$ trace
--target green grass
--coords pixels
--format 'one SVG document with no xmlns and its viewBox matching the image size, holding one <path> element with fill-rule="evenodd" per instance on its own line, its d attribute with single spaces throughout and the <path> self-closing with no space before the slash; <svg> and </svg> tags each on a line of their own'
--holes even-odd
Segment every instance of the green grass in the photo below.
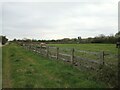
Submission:
<svg viewBox="0 0 120 90">
<path fill-rule="evenodd" d="M 112 63 L 117 64 L 118 60 L 117 56 L 118 54 L 118 47 L 117 49 L 115 44 L 49 44 L 49 46 L 53 46 L 60 47 L 60 49 L 64 49 L 59 52 L 61 52 L 68 53 L 66 54 L 71 54 L 71 49 L 74 48 L 75 50 L 75 56 L 79 56 L 83 58 L 86 58 L 92 60 L 99 60 L 97 61 L 101 62 L 101 56 L 100 55 L 102 54 L 100 53 L 104 51 L 105 54 L 109 54 L 110 55 L 106 55 L 104 58 L 106 63 Z M 96 55 L 88 53 L 82 52 L 78 52 L 78 50 L 80 50 L 90 52 L 96 52 L 99 54 Z M 68 49 L 70 50 L 65 50 Z"/>
<path fill-rule="evenodd" d="M 3 47 L 3 88 L 11 88 L 9 87 L 16 88 L 57 88 L 76 88 L 103 88 L 108 86 L 103 82 L 98 81 L 94 79 L 93 78 L 89 73 L 84 71 L 80 71 L 74 67 L 71 66 L 71 65 L 64 63 L 60 61 L 57 61 L 46 58 L 32 52 L 26 50 L 19 46 L 15 44 L 11 44 Z"/>
<path fill-rule="evenodd" d="M 115 54 L 119 53 L 118 52 L 118 49 L 117 49 L 115 44 L 48 44 L 51 46 L 55 46 L 65 48 L 75 48 L 77 50 L 82 50 L 95 52 L 99 52 L 103 51 L 108 52 Z"/>
</svg>

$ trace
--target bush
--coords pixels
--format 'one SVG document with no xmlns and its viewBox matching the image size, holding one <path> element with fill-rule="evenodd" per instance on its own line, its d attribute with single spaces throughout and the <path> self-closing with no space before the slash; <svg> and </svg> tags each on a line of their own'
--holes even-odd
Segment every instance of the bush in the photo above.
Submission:
<svg viewBox="0 0 120 90">
<path fill-rule="evenodd" d="M 3 45 L 9 40 L 5 37 L 7 36 L 0 36 L 0 41 L 2 44 Z"/>
</svg>

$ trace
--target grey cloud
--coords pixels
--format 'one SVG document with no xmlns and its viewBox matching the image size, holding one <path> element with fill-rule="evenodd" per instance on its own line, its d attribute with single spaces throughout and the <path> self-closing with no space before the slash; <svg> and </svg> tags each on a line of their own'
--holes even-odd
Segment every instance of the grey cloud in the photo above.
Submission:
<svg viewBox="0 0 120 90">
<path fill-rule="evenodd" d="M 66 3 L 57 3 L 55 2 L 51 3 L 47 2 L 45 3 L 41 2 L 43 3 L 5 3 L 3 7 L 3 34 L 4 34 L 11 38 L 9 39 L 17 38 L 21 38 L 27 36 L 31 38 L 37 38 L 52 39 L 52 38 L 56 39 L 64 37 L 76 37 L 80 35 L 83 37 L 92 36 L 96 35 L 94 34 L 103 33 L 108 34 L 108 30 L 109 28 L 109 33 L 115 33 L 117 28 L 117 7 L 115 6 L 116 4 L 100 2 L 94 3 Z M 69 32 L 69 34 L 68 34 L 64 32 Z M 85 34 L 83 33 L 87 33 L 87 35 Z M 97 0 L 92 0 L 95 1 Z M 97 33 L 92 33 L 95 32 Z M 113 30 L 114 28 L 114 32 Z"/>
</svg>

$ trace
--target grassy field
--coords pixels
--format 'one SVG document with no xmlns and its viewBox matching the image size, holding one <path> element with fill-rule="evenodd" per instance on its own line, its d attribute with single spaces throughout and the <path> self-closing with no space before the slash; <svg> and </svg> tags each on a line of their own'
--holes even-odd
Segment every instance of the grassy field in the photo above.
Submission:
<svg viewBox="0 0 120 90">
<path fill-rule="evenodd" d="M 51 46 L 55 46 L 65 48 L 75 48 L 77 50 L 82 50 L 95 52 L 99 52 L 103 51 L 108 52 L 115 54 L 119 53 L 118 52 L 118 49 L 117 49 L 115 44 L 48 44 Z"/>
<path fill-rule="evenodd" d="M 3 63 L 3 88 L 41 88 L 49 88 L 47 87 L 54 88 L 70 88 L 68 87 L 75 88 L 73 87 L 80 88 L 101 88 L 108 87 L 106 86 L 108 85 L 103 82 L 98 81 L 93 78 L 89 73 L 84 71 L 80 71 L 74 67 L 71 66 L 71 65 L 60 62 L 46 58 L 32 52 L 26 50 L 19 46 L 15 44 L 11 44 L 3 47 L 3 59 L 2 57 Z"/>
<path fill-rule="evenodd" d="M 118 47 L 117 49 L 115 44 L 49 44 L 49 46 L 61 47 L 59 48 L 63 49 L 62 52 L 70 55 L 71 53 L 71 49 L 74 48 L 75 50 L 75 56 L 79 56 L 83 58 L 87 58 L 91 60 L 96 60 L 100 62 L 102 61 L 101 58 L 101 53 L 104 51 L 105 54 L 109 54 L 105 56 L 104 59 L 105 63 L 113 63 L 117 65 L 118 59 L 117 57 L 118 53 Z M 83 52 L 78 52 L 78 50 L 90 52 L 92 52 L 99 53 L 96 55 L 92 54 Z M 68 49 L 70 50 L 65 50 Z"/>
</svg>

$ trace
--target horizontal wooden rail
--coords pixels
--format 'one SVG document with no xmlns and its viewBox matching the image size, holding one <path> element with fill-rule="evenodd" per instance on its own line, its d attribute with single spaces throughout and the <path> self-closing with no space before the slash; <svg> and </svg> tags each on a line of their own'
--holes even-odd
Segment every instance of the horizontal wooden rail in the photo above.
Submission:
<svg viewBox="0 0 120 90">
<path fill-rule="evenodd" d="M 97 64 L 95 65 L 99 67 L 99 65 L 113 65 L 113 64 L 105 62 L 105 58 L 108 56 L 111 56 L 107 58 L 117 57 L 116 58 L 119 56 L 115 55 L 108 53 L 108 54 L 103 51 L 104 52 L 94 52 L 81 50 L 77 50 L 73 48 L 74 49 L 68 48 L 70 49 L 66 48 L 60 48 L 52 46 L 41 47 L 40 45 L 28 44 L 24 44 L 23 47 L 27 49 L 35 52 L 44 56 L 52 58 L 56 58 L 57 60 L 61 60 L 69 62 L 71 62 L 72 65 L 76 65 L 80 66 L 80 65 L 85 67 L 82 63 L 89 63 L 89 67 L 88 65 L 85 66 L 89 68 L 93 68 L 92 64 Z M 91 59 L 88 57 L 82 56 L 81 52 L 82 53 L 85 53 L 86 55 L 91 54 L 96 55 L 94 56 L 100 59 L 96 60 L 98 59 L 94 60 L 96 59 Z M 75 53 L 81 53 L 77 55 Z M 93 67 L 97 69 L 99 68 Z"/>
</svg>

